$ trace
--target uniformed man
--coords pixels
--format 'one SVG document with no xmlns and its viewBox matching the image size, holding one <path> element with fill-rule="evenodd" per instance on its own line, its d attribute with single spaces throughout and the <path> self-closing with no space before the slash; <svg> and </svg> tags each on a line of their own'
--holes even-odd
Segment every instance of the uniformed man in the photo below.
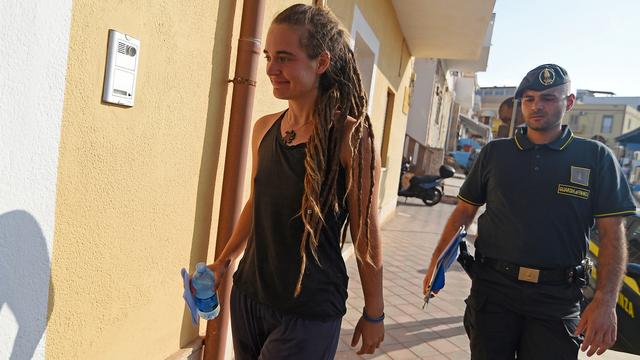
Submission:
<svg viewBox="0 0 640 360">
<path fill-rule="evenodd" d="M 511 133 L 509 132 L 512 127 L 512 121 L 514 101 L 514 97 L 509 97 L 503 101 L 500 105 L 498 109 L 498 117 L 502 122 L 498 129 L 498 133 L 496 138 L 511 137 L 516 128 L 524 124 L 524 120 L 522 118 L 522 114 L 519 107 L 515 111 L 516 117 Z"/>
<path fill-rule="evenodd" d="M 588 355 L 604 353 L 616 340 L 616 301 L 626 263 L 626 245 L 621 217 L 633 214 L 636 210 L 628 185 L 611 151 L 604 144 L 574 136 L 569 128 L 561 124 L 562 116 L 574 106 L 575 95 L 570 93 L 570 80 L 566 70 L 556 64 L 544 64 L 526 74 L 516 91 L 515 98 L 520 99 L 526 127 L 519 129 L 513 138 L 495 140 L 486 145 L 459 192 L 459 202 L 444 228 L 441 239 L 432 257 L 436 260 L 448 241 L 460 226 L 470 224 L 480 206 L 486 205 L 486 211 L 479 217 L 475 259 L 472 268 L 472 286 L 464 317 L 464 325 L 470 340 L 472 359 L 576 359 L 580 347 Z M 590 229 L 594 222 L 601 237 L 597 289 L 593 300 L 580 315 L 581 288 L 585 285 L 588 271 L 585 260 Z M 425 293 L 434 268 L 430 267 L 425 278 Z"/>
</svg>

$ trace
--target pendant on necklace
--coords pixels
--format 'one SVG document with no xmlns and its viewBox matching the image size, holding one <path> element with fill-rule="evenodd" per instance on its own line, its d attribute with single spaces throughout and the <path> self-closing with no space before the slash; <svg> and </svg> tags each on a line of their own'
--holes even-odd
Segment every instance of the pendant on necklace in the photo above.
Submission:
<svg viewBox="0 0 640 360">
<path fill-rule="evenodd" d="M 296 136 L 296 132 L 292 129 L 292 130 L 285 131 L 285 135 L 282 138 L 283 142 L 287 145 L 290 145 L 294 140 Z"/>
</svg>

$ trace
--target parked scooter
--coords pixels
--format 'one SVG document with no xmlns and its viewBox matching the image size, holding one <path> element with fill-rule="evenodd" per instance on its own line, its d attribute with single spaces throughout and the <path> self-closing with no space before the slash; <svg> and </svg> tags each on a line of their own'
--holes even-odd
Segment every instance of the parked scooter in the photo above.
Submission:
<svg viewBox="0 0 640 360">
<path fill-rule="evenodd" d="M 403 161 L 402 167 L 400 187 L 398 195 L 406 198 L 413 197 L 421 199 L 425 205 L 432 206 L 440 202 L 444 192 L 444 187 L 443 180 L 452 177 L 455 173 L 454 168 L 448 165 L 442 165 L 439 169 L 439 175 L 435 175 L 415 176 L 411 171 L 411 164 L 410 159 Z"/>
</svg>

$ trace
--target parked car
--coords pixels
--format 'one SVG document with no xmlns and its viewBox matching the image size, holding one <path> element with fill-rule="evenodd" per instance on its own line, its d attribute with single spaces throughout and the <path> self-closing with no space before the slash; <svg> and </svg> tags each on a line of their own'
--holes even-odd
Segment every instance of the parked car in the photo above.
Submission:
<svg viewBox="0 0 640 360">
<path fill-rule="evenodd" d="M 481 144 L 473 139 L 468 138 L 458 139 L 458 143 L 456 151 L 453 151 L 448 154 L 450 156 L 455 160 L 455 164 L 467 174 L 468 174 L 477 155 L 481 148 Z"/>
<path fill-rule="evenodd" d="M 618 299 L 616 309 L 618 320 L 618 327 L 617 340 L 612 349 L 616 350 L 640 355 L 640 238 L 640 214 L 625 218 L 625 227 L 628 246 L 629 259 L 622 288 L 618 295 Z M 585 305 L 592 300 L 597 282 L 598 269 L 597 264 L 600 240 L 596 231 L 594 229 L 589 244 L 589 256 L 594 263 L 590 284 L 584 291 L 585 297 Z"/>
<path fill-rule="evenodd" d="M 467 166 L 464 170 L 465 175 L 468 175 L 480 153 L 481 149 L 473 149 L 469 156 L 467 164 Z"/>
</svg>

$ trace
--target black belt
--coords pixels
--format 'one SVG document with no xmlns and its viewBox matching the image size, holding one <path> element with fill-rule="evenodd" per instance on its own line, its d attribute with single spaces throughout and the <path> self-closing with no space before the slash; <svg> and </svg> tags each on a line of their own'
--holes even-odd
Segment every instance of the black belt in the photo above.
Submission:
<svg viewBox="0 0 640 360">
<path fill-rule="evenodd" d="M 587 258 L 579 265 L 562 269 L 538 269 L 524 266 L 500 260 L 489 258 L 476 253 L 476 261 L 509 276 L 511 278 L 526 282 L 535 283 L 576 283 L 584 287 L 588 282 L 588 274 L 590 270 L 590 264 Z"/>
</svg>

